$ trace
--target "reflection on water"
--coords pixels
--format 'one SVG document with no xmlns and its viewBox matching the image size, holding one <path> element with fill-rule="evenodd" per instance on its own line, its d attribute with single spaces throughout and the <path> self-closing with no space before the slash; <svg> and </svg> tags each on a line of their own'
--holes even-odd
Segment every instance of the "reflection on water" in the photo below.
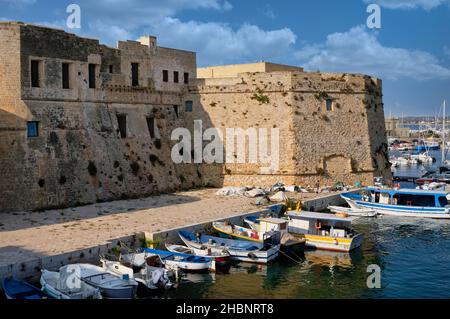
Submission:
<svg viewBox="0 0 450 319">
<path fill-rule="evenodd" d="M 354 225 L 355 229 L 364 234 L 365 238 L 362 248 L 350 253 L 339 253 L 320 251 L 306 251 L 297 262 L 283 257 L 271 264 L 261 266 L 243 263 L 232 266 L 228 274 L 200 275 L 188 275 L 177 289 L 166 293 L 165 297 L 174 298 L 262 298 L 266 299 L 283 298 L 450 298 L 450 221 L 381 217 L 374 219 L 358 219 Z M 381 281 L 382 289 L 368 289 L 366 283 L 368 275 L 367 267 L 372 264 L 378 264 L 382 270 Z"/>
</svg>

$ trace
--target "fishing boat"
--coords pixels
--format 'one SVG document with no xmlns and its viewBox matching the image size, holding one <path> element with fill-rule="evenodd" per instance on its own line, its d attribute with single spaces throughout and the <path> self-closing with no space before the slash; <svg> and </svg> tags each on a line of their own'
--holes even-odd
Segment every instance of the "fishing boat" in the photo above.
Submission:
<svg viewBox="0 0 450 319">
<path fill-rule="evenodd" d="M 79 278 L 71 278 L 74 273 L 67 268 L 71 266 L 63 266 L 58 272 L 54 272 L 43 269 L 40 279 L 42 290 L 49 295 L 56 299 L 102 299 L 102 297 L 99 289 L 85 283 Z M 68 285 L 68 283 L 72 283 L 72 285 Z"/>
<path fill-rule="evenodd" d="M 52 297 L 43 291 L 34 286 L 23 281 L 18 280 L 14 278 L 5 278 L 3 281 L 3 288 L 6 298 L 12 300 L 12 299 L 23 300 L 30 300 L 49 299 L 53 299 Z"/>
<path fill-rule="evenodd" d="M 115 261 L 111 261 L 101 257 L 101 263 L 104 270 L 113 274 L 121 276 L 121 277 L 126 276 L 133 278 L 141 285 L 148 289 L 152 290 L 163 289 L 169 289 L 174 286 L 169 277 L 173 276 L 172 275 L 169 270 L 161 267 L 157 267 L 151 266 L 147 264 L 141 268 L 139 272 L 135 273 L 133 269 L 124 265 L 119 262 Z"/>
<path fill-rule="evenodd" d="M 228 238 L 232 238 L 241 240 L 245 240 L 260 243 L 262 243 L 270 239 L 275 240 L 276 235 L 279 238 L 278 243 L 281 238 L 280 233 L 272 230 L 260 230 L 259 228 L 251 229 L 241 226 L 234 225 L 227 222 L 213 222 L 212 225 L 213 229 L 219 233 L 221 237 Z"/>
<path fill-rule="evenodd" d="M 372 209 L 361 209 L 344 207 L 336 206 L 328 206 L 328 209 L 332 212 L 338 214 L 344 214 L 349 216 L 368 217 L 375 217 L 379 214 L 378 213 Z"/>
<path fill-rule="evenodd" d="M 384 215 L 400 216 L 405 217 L 417 217 L 441 219 L 450 219 L 450 209 L 448 200 L 449 193 L 442 191 L 429 190 L 407 189 L 400 189 L 372 187 L 367 187 L 360 193 L 347 193 L 340 195 L 352 208 L 363 209 L 373 209 L 378 213 Z"/>
<path fill-rule="evenodd" d="M 81 280 L 94 287 L 99 289 L 104 298 L 113 299 L 135 299 L 138 283 L 134 279 L 128 275 L 124 275 L 122 276 L 115 274 L 109 272 L 100 267 L 88 264 L 76 264 Z"/>
<path fill-rule="evenodd" d="M 205 247 L 201 247 L 204 249 L 200 249 L 179 245 L 172 245 L 166 244 L 166 249 L 171 252 L 186 254 L 190 254 L 193 255 L 206 257 L 214 259 L 215 263 L 216 263 L 216 267 L 223 267 L 228 265 L 230 261 L 230 254 L 226 250 L 218 251 L 212 251 L 212 249 Z"/>
<path fill-rule="evenodd" d="M 322 250 L 326 250 L 343 252 L 347 252 L 359 247 L 362 243 L 363 239 L 362 235 L 357 233 L 351 228 L 351 224 L 355 217 L 341 217 L 336 215 L 303 211 L 301 212 L 291 211 L 287 213 L 289 220 L 289 232 L 306 240 L 306 246 L 312 248 Z"/>
<path fill-rule="evenodd" d="M 179 253 L 161 250 L 152 249 L 148 248 L 144 248 L 143 251 L 152 254 L 158 255 L 161 261 L 167 268 L 172 269 L 180 269 L 184 271 L 196 271 L 215 270 L 215 264 L 213 259 L 208 257 L 197 256 L 190 254 Z"/>
<path fill-rule="evenodd" d="M 288 219 L 271 217 L 260 217 L 255 215 L 244 217 L 244 222 L 249 225 L 251 229 L 261 233 L 265 233 L 267 232 L 272 233 L 276 232 L 281 239 L 279 241 L 281 250 L 290 253 L 290 252 L 303 250 L 306 242 L 305 240 L 294 236 L 288 233 L 288 225 L 289 221 Z M 274 236 L 271 237 L 274 239 Z"/>
<path fill-rule="evenodd" d="M 179 235 L 182 241 L 189 247 L 199 249 L 203 247 L 211 248 L 212 252 L 219 252 L 225 250 L 229 253 L 232 260 L 265 264 L 276 258 L 279 254 L 280 244 L 273 245 L 269 243 L 263 243 L 241 240 L 233 240 L 201 234 L 196 234 L 186 231 L 180 231 Z"/>
</svg>

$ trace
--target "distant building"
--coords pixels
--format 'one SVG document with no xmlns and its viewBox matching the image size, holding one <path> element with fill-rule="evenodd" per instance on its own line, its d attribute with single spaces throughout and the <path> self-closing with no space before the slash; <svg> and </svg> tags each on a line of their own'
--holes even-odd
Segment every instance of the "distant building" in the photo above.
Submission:
<svg viewBox="0 0 450 319">
<path fill-rule="evenodd" d="M 393 117 L 394 118 L 386 118 L 385 121 L 386 132 L 388 137 L 394 137 L 403 138 L 410 137 L 410 129 L 408 128 L 401 127 L 400 120 L 401 119 L 397 118 Z"/>
</svg>

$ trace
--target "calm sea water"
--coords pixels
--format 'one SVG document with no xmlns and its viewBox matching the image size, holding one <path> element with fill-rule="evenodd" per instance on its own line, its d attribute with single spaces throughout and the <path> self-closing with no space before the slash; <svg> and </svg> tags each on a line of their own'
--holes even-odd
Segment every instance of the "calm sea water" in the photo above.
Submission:
<svg viewBox="0 0 450 319">
<path fill-rule="evenodd" d="M 259 267 L 248 264 L 241 264 L 231 269 L 229 274 L 201 275 L 188 275 L 177 289 L 167 293 L 162 297 L 173 298 L 450 298 L 450 221 L 382 217 L 372 219 L 360 219 L 354 223 L 354 228 L 366 237 L 361 248 L 351 253 L 336 253 L 320 251 L 307 251 L 301 256 L 297 256 L 298 262 L 283 258 L 266 266 Z M 368 289 L 367 284 L 368 273 L 366 268 L 372 264 L 380 265 L 381 271 L 381 289 Z M 416 167 L 402 168 L 401 174 L 413 175 L 418 172 Z M 435 152 L 431 155 L 440 158 L 439 152 Z"/>
</svg>

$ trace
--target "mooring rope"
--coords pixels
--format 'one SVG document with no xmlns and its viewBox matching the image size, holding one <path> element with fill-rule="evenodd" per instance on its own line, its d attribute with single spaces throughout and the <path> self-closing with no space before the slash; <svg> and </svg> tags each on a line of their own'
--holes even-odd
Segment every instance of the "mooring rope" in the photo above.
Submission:
<svg viewBox="0 0 450 319">
<path fill-rule="evenodd" d="M 285 253 L 281 250 L 278 251 L 283 254 L 285 256 L 292 260 L 294 262 L 300 265 L 301 265 L 301 262 L 298 260 L 297 260 Z"/>
</svg>

